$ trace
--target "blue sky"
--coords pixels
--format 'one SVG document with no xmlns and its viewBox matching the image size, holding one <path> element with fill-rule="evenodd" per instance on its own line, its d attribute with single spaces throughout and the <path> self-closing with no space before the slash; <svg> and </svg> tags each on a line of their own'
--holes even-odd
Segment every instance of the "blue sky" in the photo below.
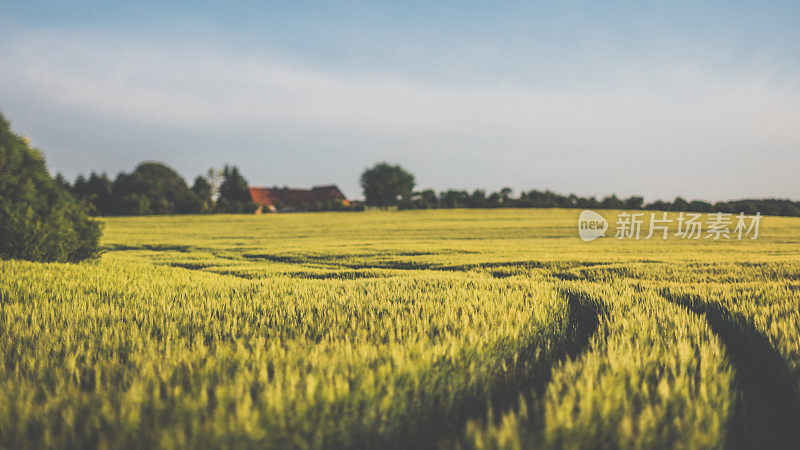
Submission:
<svg viewBox="0 0 800 450">
<path fill-rule="evenodd" d="M 94 170 L 115 174 L 145 160 L 161 160 L 173 166 L 189 180 L 211 167 L 236 163 L 253 185 L 307 186 L 337 182 L 349 196 L 359 197 L 358 176 L 364 168 L 378 161 L 398 162 L 416 175 L 419 187 L 545 189 L 589 195 L 642 194 L 649 200 L 679 196 L 712 200 L 770 196 L 800 198 L 800 3 L 688 2 L 684 3 L 602 2 L 505 3 L 489 2 L 168 2 L 93 2 L 1 1 L 0 14 L 0 108 L 17 132 L 28 136 L 46 154 L 50 168 L 71 177 Z"/>
</svg>

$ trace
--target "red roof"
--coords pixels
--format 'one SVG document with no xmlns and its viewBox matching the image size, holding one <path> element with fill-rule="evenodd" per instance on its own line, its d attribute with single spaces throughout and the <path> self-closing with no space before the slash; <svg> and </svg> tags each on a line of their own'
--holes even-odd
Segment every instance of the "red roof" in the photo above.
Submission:
<svg viewBox="0 0 800 450">
<path fill-rule="evenodd" d="M 338 199 L 343 201 L 346 206 L 350 204 L 336 185 L 327 185 L 325 186 L 316 186 L 311 189 L 301 189 L 250 187 L 249 189 L 252 200 L 257 204 L 267 207 L 271 209 L 278 203 L 283 206 L 291 208 L 311 205 L 317 202 L 325 202 Z"/>
</svg>

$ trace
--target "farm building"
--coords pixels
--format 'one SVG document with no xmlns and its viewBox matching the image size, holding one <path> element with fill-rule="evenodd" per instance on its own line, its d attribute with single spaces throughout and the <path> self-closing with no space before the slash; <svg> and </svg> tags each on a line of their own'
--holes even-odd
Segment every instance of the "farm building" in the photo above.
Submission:
<svg viewBox="0 0 800 450">
<path fill-rule="evenodd" d="M 339 201 L 345 206 L 350 206 L 350 203 L 336 185 L 325 185 L 321 186 L 315 186 L 310 189 L 305 189 L 250 187 L 249 190 L 253 202 L 260 205 L 256 213 L 265 212 L 274 212 L 278 210 L 300 210 L 307 209 L 315 204 Z"/>
</svg>

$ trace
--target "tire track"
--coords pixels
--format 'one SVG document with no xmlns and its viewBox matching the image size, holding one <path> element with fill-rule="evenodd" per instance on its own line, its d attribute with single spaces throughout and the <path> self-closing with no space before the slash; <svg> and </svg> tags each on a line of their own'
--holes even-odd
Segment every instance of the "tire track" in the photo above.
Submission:
<svg viewBox="0 0 800 450">
<path fill-rule="evenodd" d="M 733 364 L 735 388 L 738 392 L 732 416 L 729 421 L 726 447 L 731 448 L 800 448 L 800 394 L 788 366 L 771 344 L 769 338 L 755 327 L 752 321 L 743 315 L 731 311 L 719 304 L 706 302 L 698 296 L 674 293 L 666 289 L 660 293 L 665 299 L 682 307 L 692 313 L 705 317 L 709 326 L 722 342 Z"/>
<path fill-rule="evenodd" d="M 602 319 L 607 312 L 603 301 L 578 290 L 558 289 L 559 294 L 566 298 L 569 312 L 564 337 L 547 361 L 532 368 L 526 377 L 518 382 L 513 382 L 500 387 L 490 395 L 489 402 L 495 417 L 502 417 L 505 412 L 520 408 L 520 396 L 535 419 L 535 426 L 539 427 L 543 426 L 544 411 L 541 401 L 548 385 L 552 379 L 553 370 L 568 359 L 576 359 L 588 350 L 592 338 L 598 330 Z M 472 444 L 462 441 L 467 420 L 488 420 L 489 409 L 487 401 L 473 404 L 474 409 L 446 431 L 431 436 L 432 439 L 421 442 L 402 442 L 399 448 L 408 448 L 410 443 L 412 448 L 435 448 L 441 446 L 447 447 L 468 448 Z M 531 347 L 522 351 L 521 355 L 527 358 L 535 359 L 537 348 Z"/>
</svg>

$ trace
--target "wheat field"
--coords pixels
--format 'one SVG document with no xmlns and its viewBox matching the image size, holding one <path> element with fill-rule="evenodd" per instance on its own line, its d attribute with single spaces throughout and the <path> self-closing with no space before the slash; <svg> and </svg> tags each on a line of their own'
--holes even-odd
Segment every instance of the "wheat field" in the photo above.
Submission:
<svg viewBox="0 0 800 450">
<path fill-rule="evenodd" d="M 82 264 L 47 264 L 0 260 L 0 447 L 220 447 L 326 448 L 335 447 L 554 448 L 679 447 L 798 447 L 800 435 L 800 218 L 764 217 L 757 240 L 580 240 L 577 235 L 578 211 L 505 209 L 343 213 L 137 217 L 104 219 L 103 256 Z"/>
</svg>

